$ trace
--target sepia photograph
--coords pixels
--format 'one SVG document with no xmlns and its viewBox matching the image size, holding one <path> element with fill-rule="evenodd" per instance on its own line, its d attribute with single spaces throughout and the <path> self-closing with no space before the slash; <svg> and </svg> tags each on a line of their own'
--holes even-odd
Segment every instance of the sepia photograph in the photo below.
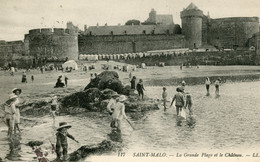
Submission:
<svg viewBox="0 0 260 162">
<path fill-rule="evenodd" d="M 260 1 L 256 0 L 100 0 L 0 0 L 0 162 L 102 162 L 106 161 L 117 162 L 170 162 L 174 161 L 179 162 L 260 162 Z"/>
</svg>

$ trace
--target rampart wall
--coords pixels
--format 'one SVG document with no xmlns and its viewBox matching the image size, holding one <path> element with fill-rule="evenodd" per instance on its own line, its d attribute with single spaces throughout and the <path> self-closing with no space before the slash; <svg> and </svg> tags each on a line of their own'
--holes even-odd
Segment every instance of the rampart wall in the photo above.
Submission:
<svg viewBox="0 0 260 162">
<path fill-rule="evenodd" d="M 209 34 L 209 43 L 220 48 L 225 47 L 223 48 L 243 47 L 248 46 L 248 39 L 252 37 L 255 33 L 259 32 L 259 18 L 257 17 L 236 17 L 232 18 L 210 19 Z"/>
<path fill-rule="evenodd" d="M 185 43 L 184 36 L 180 35 L 167 35 L 163 34 L 161 35 L 117 35 L 95 36 L 83 35 L 79 35 L 78 39 L 79 43 L 79 54 L 104 54 L 121 53 L 144 52 L 151 50 L 173 49 L 174 48 L 184 48 Z"/>
</svg>

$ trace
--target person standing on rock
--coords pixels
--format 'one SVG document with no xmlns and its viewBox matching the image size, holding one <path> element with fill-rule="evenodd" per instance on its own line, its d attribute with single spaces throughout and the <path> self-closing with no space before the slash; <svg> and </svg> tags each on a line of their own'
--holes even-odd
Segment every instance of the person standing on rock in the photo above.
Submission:
<svg viewBox="0 0 260 162">
<path fill-rule="evenodd" d="M 135 81 L 136 83 L 136 78 L 137 77 L 133 76 L 130 82 L 131 82 L 131 89 L 134 89 L 135 91 L 135 85 L 136 87 L 135 83 L 136 85 Z"/>
<path fill-rule="evenodd" d="M 121 128 L 121 123 L 123 118 L 127 120 L 127 117 L 125 113 L 125 107 L 124 102 L 127 98 L 123 95 L 122 95 L 116 99 L 116 101 L 113 113 L 112 114 L 112 121 L 111 126 L 112 128 L 116 128 L 117 132 L 119 132 L 120 133 L 122 129 Z"/>
<path fill-rule="evenodd" d="M 175 101 L 175 104 L 177 116 L 178 116 L 181 111 L 182 111 L 182 107 L 184 106 L 185 100 L 184 102 L 184 97 L 182 93 L 182 90 L 178 87 L 176 90 L 177 92 L 174 96 L 171 103 L 170 107 L 172 107 L 173 102 Z"/>
<path fill-rule="evenodd" d="M 57 160 L 61 160 L 61 156 L 63 155 L 63 160 L 67 160 L 68 146 L 67 137 L 71 138 L 73 140 L 78 143 L 79 143 L 73 136 L 69 134 L 67 130 L 72 127 L 70 126 L 72 125 L 69 125 L 65 122 L 60 122 L 59 124 L 59 128 L 57 129 L 56 138 L 56 148 Z"/>
<path fill-rule="evenodd" d="M 209 77 L 207 77 L 205 82 L 207 93 L 206 95 L 209 96 L 210 95 L 209 90 L 211 82 L 210 81 Z"/>
<path fill-rule="evenodd" d="M 142 101 L 143 100 L 144 92 L 143 91 L 145 90 L 143 84 L 143 80 L 141 79 L 140 78 L 139 83 L 137 83 L 136 89 L 137 89 L 139 97 L 143 96 L 142 97 Z"/>
</svg>

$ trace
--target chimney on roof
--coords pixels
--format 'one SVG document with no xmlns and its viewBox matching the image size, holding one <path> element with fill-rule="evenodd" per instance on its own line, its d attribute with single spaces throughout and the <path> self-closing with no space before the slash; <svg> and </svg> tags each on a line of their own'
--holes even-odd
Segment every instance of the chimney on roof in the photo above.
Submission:
<svg viewBox="0 0 260 162">
<path fill-rule="evenodd" d="M 107 26 L 107 23 L 105 23 L 105 26 Z"/>
<path fill-rule="evenodd" d="M 84 31 L 88 30 L 87 29 L 87 25 L 84 25 Z"/>
<path fill-rule="evenodd" d="M 118 26 L 121 26 L 120 22 L 119 24 L 118 22 Z"/>
<path fill-rule="evenodd" d="M 99 23 L 98 22 L 96 26 L 99 27 Z"/>
</svg>

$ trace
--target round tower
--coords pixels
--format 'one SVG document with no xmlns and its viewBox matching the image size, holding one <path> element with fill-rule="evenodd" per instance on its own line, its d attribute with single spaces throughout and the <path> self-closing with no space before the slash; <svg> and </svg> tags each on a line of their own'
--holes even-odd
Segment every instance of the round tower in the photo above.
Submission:
<svg viewBox="0 0 260 162">
<path fill-rule="evenodd" d="M 198 9 L 198 7 L 192 3 L 189 6 L 181 12 L 182 28 L 182 32 L 185 37 L 186 41 L 185 46 L 188 48 L 192 49 L 200 47 L 202 44 L 202 20 L 203 16 L 204 16 L 202 11 Z"/>
</svg>

